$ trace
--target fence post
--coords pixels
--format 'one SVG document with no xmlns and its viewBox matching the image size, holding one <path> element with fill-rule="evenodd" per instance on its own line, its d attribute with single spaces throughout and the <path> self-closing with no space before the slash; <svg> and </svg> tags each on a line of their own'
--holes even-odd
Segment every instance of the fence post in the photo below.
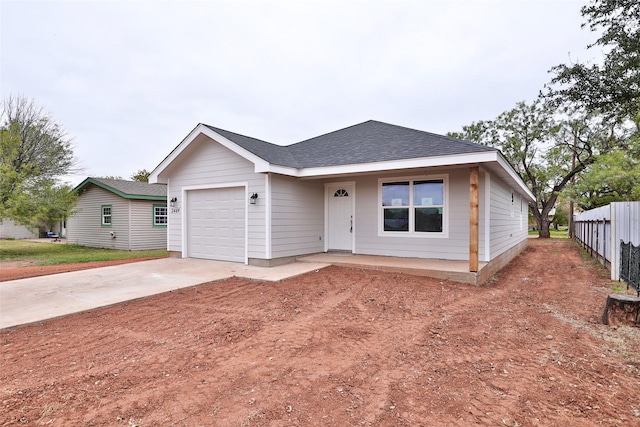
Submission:
<svg viewBox="0 0 640 427">
<path fill-rule="evenodd" d="M 599 249 L 600 251 L 599 243 L 600 245 L 599 238 L 599 232 L 600 230 L 599 225 L 599 221 L 600 220 L 596 219 L 595 224 L 595 245 L 596 259 L 599 263 L 600 261 L 600 256 Z"/>
<path fill-rule="evenodd" d="M 616 214 L 615 203 L 610 203 L 611 233 L 610 241 L 611 247 L 611 267 L 610 276 L 611 280 L 619 280 L 619 267 L 617 263 L 618 261 L 619 248 L 616 237 L 617 236 L 616 223 Z"/>
</svg>

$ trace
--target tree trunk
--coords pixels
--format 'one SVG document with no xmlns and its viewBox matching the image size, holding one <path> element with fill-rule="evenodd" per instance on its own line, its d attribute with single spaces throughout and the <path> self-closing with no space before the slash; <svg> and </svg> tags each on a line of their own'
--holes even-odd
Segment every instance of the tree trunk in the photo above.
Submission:
<svg viewBox="0 0 640 427">
<path fill-rule="evenodd" d="M 548 217 L 549 216 L 544 215 L 540 217 L 539 239 L 540 238 L 550 238 L 550 230 L 549 232 L 550 225 L 550 221 Z"/>
<path fill-rule="evenodd" d="M 569 219 L 568 224 L 569 222 L 569 238 L 573 239 L 574 237 L 574 205 L 573 198 L 570 202 L 569 209 Z"/>
<path fill-rule="evenodd" d="M 602 316 L 602 322 L 607 325 L 615 325 L 619 324 L 636 325 L 640 324 L 640 298 L 624 294 L 612 294 L 607 297 L 605 309 Z"/>
</svg>

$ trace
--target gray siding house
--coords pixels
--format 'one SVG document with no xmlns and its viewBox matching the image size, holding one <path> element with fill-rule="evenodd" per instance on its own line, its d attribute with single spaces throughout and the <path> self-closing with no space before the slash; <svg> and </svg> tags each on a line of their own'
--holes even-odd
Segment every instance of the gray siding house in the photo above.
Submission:
<svg viewBox="0 0 640 427">
<path fill-rule="evenodd" d="M 483 271 L 494 272 L 526 247 L 528 204 L 534 203 L 534 196 L 497 149 L 426 132 L 374 121 L 369 121 L 288 146 L 279 146 L 200 123 L 151 173 L 150 182 L 167 184 L 168 197 L 171 201 L 168 222 L 168 249 L 182 256 L 230 261 L 267 266 L 288 262 L 301 255 L 331 251 L 399 257 L 468 261 L 470 272 L 478 272 L 480 262 Z"/>
<path fill-rule="evenodd" d="M 141 250 L 167 249 L 167 224 L 168 220 L 167 207 L 166 185 L 122 180 L 89 177 L 72 190 L 78 194 L 78 203 L 74 213 L 67 221 L 67 243 L 95 247 L 134 251 Z"/>
</svg>

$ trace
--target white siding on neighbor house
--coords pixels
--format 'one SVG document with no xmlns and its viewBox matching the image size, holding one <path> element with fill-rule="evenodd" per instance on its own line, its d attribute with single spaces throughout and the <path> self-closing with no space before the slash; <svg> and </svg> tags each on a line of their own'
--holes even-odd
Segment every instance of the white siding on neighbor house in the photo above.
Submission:
<svg viewBox="0 0 640 427">
<path fill-rule="evenodd" d="M 131 212 L 131 220 L 130 225 L 131 229 L 130 250 L 136 251 L 143 250 L 166 249 L 167 245 L 167 226 L 154 226 L 153 221 L 153 217 L 154 205 L 163 206 L 167 204 L 163 201 L 137 200 L 130 200 Z"/>
<path fill-rule="evenodd" d="M 194 187 L 202 188 L 223 186 L 227 184 L 235 186 L 239 183 L 247 183 L 247 201 L 251 193 L 258 193 L 257 204 L 247 206 L 248 238 L 248 258 L 266 259 L 266 206 L 265 179 L 263 174 L 256 174 L 252 163 L 204 135 L 199 135 L 170 167 L 162 175 L 167 177 L 169 182 L 167 200 L 177 197 L 178 201 L 175 207 L 169 209 L 168 250 L 182 252 L 183 248 L 182 222 L 185 214 L 185 208 L 183 188 Z"/>
<path fill-rule="evenodd" d="M 126 199 L 94 185 L 88 185 L 80 194 L 76 208 L 76 213 L 67 220 L 67 240 L 69 244 L 124 250 L 149 250 L 166 248 L 166 227 L 153 227 L 153 204 L 164 204 L 164 202 L 156 201 Z M 102 226 L 101 208 L 105 205 L 112 205 L 112 226 Z M 115 232 L 115 238 L 111 237 L 110 232 Z"/>
<path fill-rule="evenodd" d="M 322 182 L 314 180 L 308 181 L 277 175 L 271 175 L 272 208 L 271 213 L 272 258 L 276 258 L 321 252 L 324 248 L 324 186 Z"/>
<path fill-rule="evenodd" d="M 491 234 L 491 257 L 492 259 L 514 246 L 527 239 L 528 231 L 528 205 L 524 198 L 494 175 L 492 175 L 490 184 L 491 206 L 490 224 Z"/>
<path fill-rule="evenodd" d="M 9 219 L 0 220 L 0 239 L 30 239 L 39 237 L 39 233 L 37 229 L 33 230 L 21 225 L 16 224 L 15 222 Z"/>
<path fill-rule="evenodd" d="M 88 185 L 79 195 L 78 202 L 75 209 L 75 214 L 67 220 L 67 240 L 69 244 L 124 250 L 129 250 L 129 201 L 115 194 L 94 185 Z M 112 205 L 112 225 L 109 227 L 101 225 L 101 209 L 102 205 Z M 112 239 L 109 232 L 114 232 L 116 237 Z"/>
<path fill-rule="evenodd" d="M 356 208 L 354 221 L 355 239 L 355 253 L 364 254 L 454 260 L 469 260 L 469 205 L 470 199 L 469 168 L 458 168 L 456 169 L 441 169 L 434 173 L 434 176 L 446 175 L 448 184 L 448 204 L 445 208 L 448 216 L 448 237 L 404 236 L 400 237 L 379 235 L 379 228 L 381 211 L 378 204 L 379 181 L 380 175 L 355 177 Z M 485 229 L 482 225 L 485 220 L 484 181 L 480 179 L 480 224 L 479 237 L 480 241 L 479 256 L 482 261 L 485 256 Z M 383 175 L 392 178 L 416 178 L 416 173 L 408 172 L 404 174 L 396 172 L 392 175 Z M 347 179 L 343 178 L 331 181 L 344 181 Z"/>
</svg>

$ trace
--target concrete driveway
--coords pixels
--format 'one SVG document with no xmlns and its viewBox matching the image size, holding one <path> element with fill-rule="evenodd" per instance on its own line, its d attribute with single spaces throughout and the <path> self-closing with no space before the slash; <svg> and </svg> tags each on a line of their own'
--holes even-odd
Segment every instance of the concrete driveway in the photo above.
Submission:
<svg viewBox="0 0 640 427">
<path fill-rule="evenodd" d="M 84 311 L 191 286 L 232 277 L 240 277 L 258 280 L 277 281 L 320 269 L 330 265 L 323 263 L 294 263 L 268 268 L 251 266 L 235 263 L 195 259 L 164 258 L 160 259 L 58 274 L 10 281 L 0 283 L 0 329 L 36 322 L 73 313 Z"/>
</svg>

